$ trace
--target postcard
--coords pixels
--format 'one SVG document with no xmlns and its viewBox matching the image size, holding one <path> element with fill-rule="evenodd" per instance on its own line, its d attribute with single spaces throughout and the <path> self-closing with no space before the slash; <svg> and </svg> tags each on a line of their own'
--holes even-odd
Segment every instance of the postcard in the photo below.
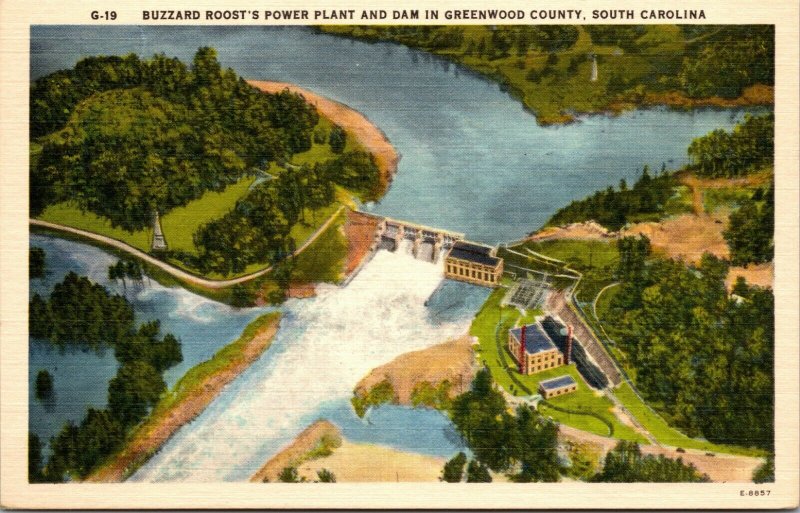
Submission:
<svg viewBox="0 0 800 513">
<path fill-rule="evenodd" d="M 681 2 L 643 6 L 628 2 L 353 2 L 108 1 L 99 3 L 37 1 L 2 5 L 2 218 L 0 351 L 2 370 L 2 506 L 43 509 L 216 508 L 541 509 L 560 508 L 785 508 L 798 506 L 798 6 L 791 2 Z"/>
</svg>

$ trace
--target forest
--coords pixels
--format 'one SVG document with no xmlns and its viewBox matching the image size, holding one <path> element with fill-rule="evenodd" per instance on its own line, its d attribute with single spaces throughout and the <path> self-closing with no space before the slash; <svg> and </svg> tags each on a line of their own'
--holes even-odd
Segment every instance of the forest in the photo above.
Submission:
<svg viewBox="0 0 800 513">
<path fill-rule="evenodd" d="M 256 186 L 243 198 L 237 201 L 235 207 L 227 214 L 202 226 L 193 236 L 199 255 L 175 255 L 186 263 L 204 272 L 211 271 L 226 274 L 243 272 L 249 264 L 269 262 L 277 263 L 295 250 L 294 241 L 289 235 L 291 228 L 298 222 L 306 223 L 305 214 L 306 209 L 316 210 L 331 204 L 335 197 L 335 186 L 339 185 L 368 198 L 374 198 L 379 192 L 379 172 L 372 155 L 361 151 L 349 151 L 325 162 L 296 167 L 290 166 L 278 176 Z"/>
<path fill-rule="evenodd" d="M 170 333 L 160 336 L 160 322 L 156 320 L 136 326 L 133 308 L 124 297 L 110 294 L 105 288 L 71 272 L 55 287 L 47 300 L 35 294 L 30 301 L 29 331 L 30 337 L 45 339 L 54 344 L 94 350 L 111 347 L 120 366 L 108 387 L 108 406 L 104 409 L 89 408 L 80 425 L 68 421 L 50 442 L 51 456 L 45 460 L 41 447 L 41 442 L 35 434 L 29 434 L 29 481 L 34 482 L 60 482 L 69 479 L 85 477 L 123 442 L 127 432 L 148 414 L 166 388 L 163 376 L 164 371 L 182 361 L 181 342 Z"/>
<path fill-rule="evenodd" d="M 616 447 L 606 455 L 602 470 L 592 478 L 592 482 L 610 482 L 621 483 L 644 482 L 660 482 L 664 483 L 677 482 L 709 482 L 708 476 L 699 473 L 693 465 L 683 463 L 681 458 L 673 459 L 663 456 L 643 455 L 637 443 L 626 441 L 620 441 Z"/>
<path fill-rule="evenodd" d="M 774 181 L 765 194 L 761 189 L 757 189 L 752 195 L 741 203 L 738 209 L 731 213 L 728 227 L 722 233 L 731 251 L 730 260 L 734 265 L 745 265 L 749 263 L 759 263 L 772 261 L 774 256 L 774 224 L 775 220 L 774 203 Z"/>
<path fill-rule="evenodd" d="M 31 211 L 34 216 L 50 204 L 72 198 L 81 208 L 109 219 L 113 225 L 131 231 L 150 226 L 154 212 L 164 213 L 201 196 L 207 190 L 219 191 L 247 175 L 253 175 L 273 161 L 310 149 L 312 132 L 319 119 L 315 108 L 307 104 L 301 96 L 287 91 L 267 95 L 248 85 L 230 69 L 222 70 L 214 48 L 199 48 L 190 66 L 160 54 L 146 61 L 132 54 L 124 57 L 94 57 L 81 60 L 73 69 L 59 71 L 36 80 L 30 89 L 30 135 L 43 147 L 31 170 Z"/>
<path fill-rule="evenodd" d="M 700 176 L 714 178 L 733 178 L 757 171 L 772 165 L 774 156 L 774 114 L 756 116 L 747 115 L 743 122 L 737 124 L 731 132 L 720 129 L 715 130 L 704 136 L 694 139 L 687 150 L 692 163 L 690 168 Z"/>
<path fill-rule="evenodd" d="M 560 480 L 561 465 L 557 453 L 557 425 L 526 405 L 520 405 L 512 416 L 502 394 L 494 388 L 491 373 L 487 368 L 483 368 L 476 375 L 469 390 L 454 399 L 450 411 L 450 415 L 454 424 L 475 457 L 469 464 L 467 478 L 472 482 L 488 481 L 488 469 L 498 472 L 508 472 L 511 480 L 515 482 L 555 482 Z M 459 464 L 456 460 L 444 477 L 453 477 Z"/>
<path fill-rule="evenodd" d="M 668 93 L 678 93 L 681 105 L 700 99 L 711 104 L 723 104 L 724 100 L 742 97 L 748 88 L 774 85 L 774 27 L 766 25 L 600 25 L 568 26 L 496 25 L 492 26 L 324 26 L 319 29 L 323 32 L 370 41 L 392 41 L 441 56 L 499 82 L 522 100 L 536 115 L 540 124 L 559 123 L 572 120 L 575 112 L 599 112 L 618 109 L 621 104 L 669 103 L 675 101 Z M 758 104 L 772 104 L 771 96 L 750 93 L 748 97 Z M 596 81 L 589 81 L 592 57 L 598 61 L 599 77 Z"/>
<path fill-rule="evenodd" d="M 701 436 L 712 442 L 772 450 L 774 441 L 774 297 L 770 289 L 751 286 L 740 280 L 731 296 L 726 288 L 727 262 L 706 253 L 698 266 L 651 256 L 647 237 L 626 237 L 618 240 L 620 255 L 617 277 L 621 284 L 611 303 L 604 324 L 609 334 L 626 356 L 626 366 L 634 372 L 636 386 L 645 397 L 669 422 L 694 437 Z"/>
<path fill-rule="evenodd" d="M 665 204 L 673 194 L 673 187 L 677 184 L 674 176 L 663 171 L 655 177 L 650 175 L 649 168 L 645 164 L 641 176 L 630 189 L 625 180 L 621 180 L 618 189 L 610 187 L 603 191 L 599 191 L 584 199 L 576 200 L 555 212 L 545 226 L 560 226 L 572 223 L 593 220 L 611 230 L 617 231 L 643 214 L 661 214 Z"/>
<path fill-rule="evenodd" d="M 666 207 L 679 182 L 677 176 L 663 168 L 657 176 L 652 177 L 646 165 L 641 176 L 631 188 L 623 179 L 617 189 L 610 187 L 584 199 L 576 200 L 557 211 L 547 222 L 545 226 L 559 226 L 571 223 L 593 220 L 611 230 L 619 230 L 627 224 L 647 219 L 660 219 L 668 214 Z M 692 163 L 685 169 L 701 177 L 718 178 L 733 178 L 771 168 L 774 156 L 774 114 L 747 116 L 730 131 L 716 130 L 693 140 L 687 151 Z M 774 214 L 773 192 L 756 191 L 753 201 L 745 201 L 731 217 L 730 234 L 726 236 L 734 254 L 733 259 L 735 263 L 771 261 L 772 218 Z"/>
</svg>

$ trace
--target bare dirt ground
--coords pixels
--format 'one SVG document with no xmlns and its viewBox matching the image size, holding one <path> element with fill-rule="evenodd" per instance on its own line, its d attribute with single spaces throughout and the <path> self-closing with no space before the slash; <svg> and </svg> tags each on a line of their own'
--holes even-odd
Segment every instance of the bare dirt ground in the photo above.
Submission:
<svg viewBox="0 0 800 513">
<path fill-rule="evenodd" d="M 605 240 L 614 237 L 614 233 L 609 231 L 599 224 L 594 221 L 586 221 L 588 222 L 574 223 L 560 227 L 547 227 L 529 236 L 527 240 L 536 241 L 566 239 L 589 240 Z"/>
<path fill-rule="evenodd" d="M 698 263 L 704 253 L 708 252 L 722 258 L 728 258 L 730 254 L 728 246 L 722 234 L 727 224 L 727 215 L 700 215 L 686 214 L 659 222 L 647 222 L 635 224 L 621 233 L 623 236 L 643 234 L 649 238 L 653 249 L 663 253 L 670 258 L 681 259 L 687 262 Z"/>
<path fill-rule="evenodd" d="M 345 275 L 348 276 L 358 267 L 364 258 L 369 252 L 375 233 L 379 221 L 376 217 L 365 215 L 356 211 L 348 210 L 346 220 L 344 227 L 345 232 L 345 236 L 348 242 L 348 252 L 345 267 Z"/>
<path fill-rule="evenodd" d="M 366 391 L 386 379 L 390 381 L 400 404 L 411 405 L 411 392 L 418 383 L 428 382 L 435 386 L 446 379 L 453 385 L 450 392 L 453 397 L 467 389 L 474 376 L 473 337 L 466 336 L 421 350 L 403 354 L 386 364 L 374 369 L 357 384 L 356 390 Z"/>
<path fill-rule="evenodd" d="M 87 482 L 119 482 L 124 480 L 126 472 L 133 463 L 141 464 L 148 456 L 154 453 L 181 427 L 195 418 L 213 401 L 226 385 L 232 381 L 261 355 L 269 346 L 279 326 L 279 316 L 263 327 L 248 341 L 239 358 L 233 359 L 229 365 L 210 375 L 196 385 L 193 391 L 184 395 L 185 399 L 172 405 L 167 411 L 155 412 L 133 434 L 131 439 L 122 451 L 88 478 Z"/>
<path fill-rule="evenodd" d="M 726 279 L 726 285 L 729 291 L 732 288 L 739 276 L 743 276 L 748 284 L 772 289 L 774 281 L 774 262 L 769 262 L 760 264 L 750 264 L 745 267 L 731 267 L 728 275 Z"/>
<path fill-rule="evenodd" d="M 301 299 L 313 297 L 316 295 L 316 288 L 314 283 L 292 282 L 289 286 L 287 290 L 287 297 L 292 298 L 297 298 Z"/>
<path fill-rule="evenodd" d="M 283 82 L 262 81 L 248 80 L 249 84 L 267 93 L 277 93 L 287 89 L 292 92 L 301 94 L 310 103 L 315 106 L 320 113 L 334 122 L 351 134 L 371 153 L 375 156 L 376 162 L 381 173 L 383 192 L 387 189 L 396 171 L 399 157 L 396 151 L 382 131 L 361 113 L 343 104 L 292 84 Z"/>
<path fill-rule="evenodd" d="M 355 443 L 345 440 L 339 448 L 335 449 L 331 456 L 306 462 L 298 468 L 299 474 L 311 481 L 317 479 L 317 471 L 327 469 L 335 475 L 337 482 L 437 482 L 447 459 L 444 458 L 405 452 L 378 445 Z"/>
<path fill-rule="evenodd" d="M 276 481 L 279 474 L 286 467 L 295 466 L 326 437 L 337 440 L 340 445 L 342 441 L 341 432 L 338 427 L 326 420 L 319 420 L 308 427 L 302 432 L 288 445 L 266 462 L 264 466 L 250 478 L 250 482 Z"/>
<path fill-rule="evenodd" d="M 688 449 L 683 453 L 677 452 L 675 447 L 664 447 L 653 445 L 640 445 L 643 454 L 660 455 L 674 459 L 681 458 L 684 463 L 691 463 L 702 473 L 707 474 L 713 482 L 751 482 L 753 471 L 764 461 L 760 458 L 717 453 L 713 456 L 708 456 L 702 451 Z M 618 440 L 597 435 L 566 426 L 562 424 L 559 428 L 559 436 L 562 441 L 569 441 L 588 444 L 600 450 L 605 454 L 617 446 Z"/>
</svg>

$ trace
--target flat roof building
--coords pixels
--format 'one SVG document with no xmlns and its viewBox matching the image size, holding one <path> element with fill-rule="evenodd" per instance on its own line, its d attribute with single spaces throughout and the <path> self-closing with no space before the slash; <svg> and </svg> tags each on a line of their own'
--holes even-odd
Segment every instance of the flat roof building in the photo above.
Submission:
<svg viewBox="0 0 800 513">
<path fill-rule="evenodd" d="M 525 374 L 532 374 L 564 365 L 564 357 L 555 344 L 543 328 L 539 321 L 535 323 L 511 329 L 508 333 L 508 350 L 517 362 L 520 373 Z"/>
<path fill-rule="evenodd" d="M 494 287 L 500 283 L 503 271 L 503 259 L 495 256 L 493 248 L 464 241 L 455 241 L 445 258 L 445 277 L 456 280 L 483 286 Z"/>
<path fill-rule="evenodd" d="M 546 399 L 562 395 L 573 392 L 577 390 L 577 384 L 571 375 L 564 375 L 560 376 L 539 382 L 539 393 Z"/>
</svg>

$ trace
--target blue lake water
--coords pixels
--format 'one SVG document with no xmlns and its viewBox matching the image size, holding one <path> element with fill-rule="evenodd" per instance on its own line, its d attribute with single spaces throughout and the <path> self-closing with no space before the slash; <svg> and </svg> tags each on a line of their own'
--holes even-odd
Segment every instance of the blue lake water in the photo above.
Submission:
<svg viewBox="0 0 800 513">
<path fill-rule="evenodd" d="M 741 111 L 703 109 L 689 113 L 658 109 L 628 112 L 616 117 L 591 116 L 569 126 L 539 127 L 532 115 L 494 83 L 434 56 L 390 43 L 369 44 L 316 33 L 300 27 L 66 27 L 32 26 L 31 78 L 74 65 L 82 57 L 91 55 L 136 53 L 144 57 L 163 52 L 189 63 L 198 46 L 216 47 L 221 62 L 246 78 L 292 82 L 358 109 L 382 129 L 401 155 L 397 176 L 388 194 L 371 209 L 377 213 L 467 233 L 468 238 L 490 243 L 516 239 L 540 227 L 555 210 L 596 190 L 617 184 L 622 177 L 633 182 L 646 162 L 654 169 L 678 167 L 686 162 L 686 148 L 693 138 L 720 127 L 730 128 L 741 115 Z"/>
<path fill-rule="evenodd" d="M 235 27 L 159 27 L 39 26 L 31 28 L 31 79 L 72 65 L 88 55 L 137 53 L 145 57 L 160 51 L 188 62 L 199 46 L 215 46 L 222 63 L 248 78 L 293 82 L 358 109 L 384 131 L 403 158 L 389 193 L 377 204 L 364 207 L 379 213 L 463 232 L 470 238 L 490 243 L 518 238 L 539 227 L 557 209 L 600 188 L 637 178 L 643 164 L 673 168 L 686 162 L 686 147 L 693 138 L 716 128 L 731 128 L 743 111 L 703 110 L 688 113 L 657 109 L 629 112 L 616 117 L 591 116 L 564 127 L 539 127 L 534 117 L 497 85 L 432 56 L 392 44 L 369 44 L 318 34 L 304 28 Z M 441 268 L 382 251 L 346 289 L 324 288 L 319 298 L 287 302 L 280 331 L 271 349 L 236 380 L 196 420 L 182 429 L 133 479 L 138 480 L 243 480 L 309 423 L 324 416 L 336 421 L 350 438 L 446 457 L 462 447 L 446 418 L 435 412 L 392 407 L 376 409 L 365 423 L 354 416 L 347 400 L 356 381 L 372 368 L 404 352 L 428 346 L 464 332 L 488 291 L 461 284 L 448 284 L 435 293 L 441 278 Z M 48 278 L 31 281 L 31 292 L 46 292 L 70 269 L 127 296 L 135 306 L 138 321 L 161 318 L 163 330 L 181 337 L 185 362 L 167 372 L 168 383 L 239 335 L 246 324 L 266 309 L 236 310 L 178 289 L 167 289 L 155 283 L 127 287 L 107 281 L 107 268 L 116 258 L 84 244 L 35 235 L 30 243 L 47 250 Z M 45 441 L 66 421 L 82 419 L 86 406 L 105 406 L 107 382 L 117 369 L 111 350 L 102 355 L 77 351 L 63 353 L 36 342 L 30 343 L 31 383 L 40 368 L 55 374 L 55 400 L 44 404 L 30 397 L 30 428 Z"/>
<path fill-rule="evenodd" d="M 267 312 L 268 308 L 237 309 L 206 299 L 179 288 L 166 288 L 146 278 L 142 285 L 108 281 L 108 266 L 116 262 L 117 258 L 94 247 L 67 240 L 32 234 L 30 244 L 45 250 L 47 271 L 46 278 L 30 280 L 30 292 L 45 296 L 70 271 L 83 275 L 117 293 L 125 295 L 135 309 L 137 323 L 159 318 L 163 334 L 169 331 L 181 339 L 184 361 L 165 372 L 165 380 L 170 387 L 191 367 L 210 358 L 223 345 L 237 338 L 247 324 L 261 314 Z M 30 401 L 29 428 L 45 442 L 59 431 L 64 422 L 70 420 L 78 423 L 84 417 L 87 407 L 103 408 L 107 403 L 107 383 L 115 375 L 118 365 L 112 348 L 99 353 L 72 348 L 61 350 L 48 343 L 32 341 L 29 347 L 29 393 Z M 35 399 L 33 386 L 38 370 L 48 370 L 54 377 L 54 400 L 45 402 Z"/>
</svg>

